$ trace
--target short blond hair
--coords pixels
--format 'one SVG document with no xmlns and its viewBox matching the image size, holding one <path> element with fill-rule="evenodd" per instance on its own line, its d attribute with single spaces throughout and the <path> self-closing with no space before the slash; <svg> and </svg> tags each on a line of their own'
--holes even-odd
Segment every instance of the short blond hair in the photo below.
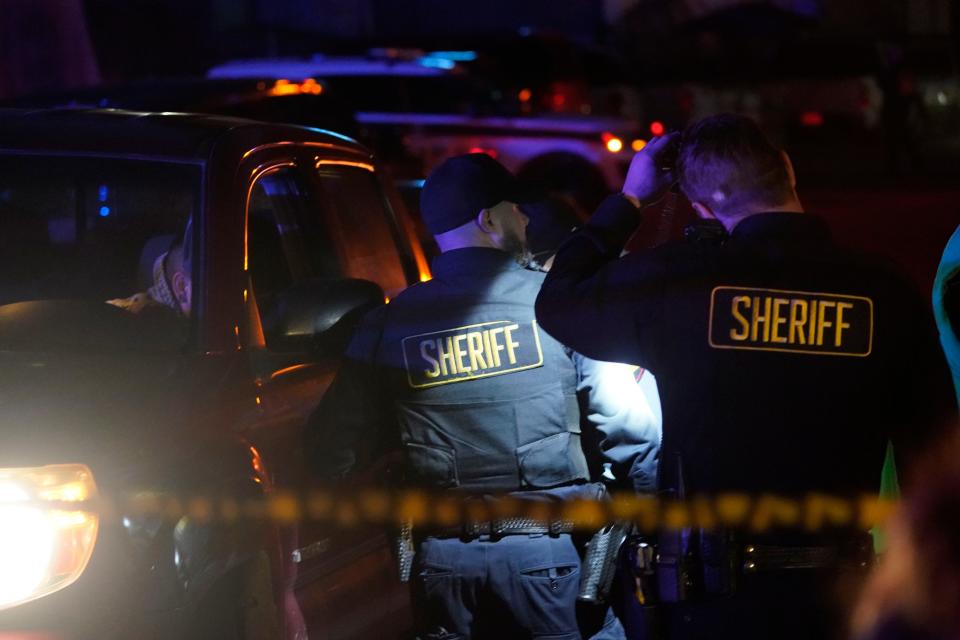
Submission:
<svg viewBox="0 0 960 640">
<path fill-rule="evenodd" d="M 788 201 L 792 194 L 792 185 L 780 151 L 773 146 L 755 122 L 744 116 L 733 114 L 718 114 L 699 121 L 690 126 L 683 135 L 677 166 L 681 188 L 691 201 L 703 203 L 720 215 L 737 215 L 746 205 L 778 207 Z"/>
</svg>

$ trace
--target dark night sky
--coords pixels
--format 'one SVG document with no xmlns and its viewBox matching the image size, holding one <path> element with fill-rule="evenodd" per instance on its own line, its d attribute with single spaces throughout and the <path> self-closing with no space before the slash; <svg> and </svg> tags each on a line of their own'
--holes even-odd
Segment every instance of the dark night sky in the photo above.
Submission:
<svg viewBox="0 0 960 640">
<path fill-rule="evenodd" d="M 0 19 L 0 97 L 77 86 L 101 80 L 113 82 L 183 74 L 201 75 L 212 65 L 231 58 L 360 50 L 371 46 L 476 47 L 524 28 L 559 33 L 579 42 L 598 44 L 625 56 L 636 81 L 651 82 L 689 78 L 775 73 L 804 64 L 810 72 L 863 72 L 874 61 L 876 41 L 910 41 L 917 44 L 935 43 L 933 56 L 948 64 L 959 56 L 949 33 L 955 30 L 960 0 L 779 0 L 504 0 L 463 1 L 451 0 L 3 0 L 4 13 Z"/>
</svg>

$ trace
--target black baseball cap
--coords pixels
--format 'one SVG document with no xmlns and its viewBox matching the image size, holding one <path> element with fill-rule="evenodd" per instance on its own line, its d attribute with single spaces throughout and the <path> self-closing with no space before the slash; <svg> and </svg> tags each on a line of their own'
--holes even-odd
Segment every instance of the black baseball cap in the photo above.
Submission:
<svg viewBox="0 0 960 640">
<path fill-rule="evenodd" d="M 530 200 L 531 196 L 511 172 L 486 153 L 470 153 L 449 158 L 434 169 L 426 181 L 420 198 L 422 218 L 432 234 L 438 235 L 463 225 L 471 220 L 483 209 L 490 208 L 504 201 L 522 203 Z"/>
</svg>

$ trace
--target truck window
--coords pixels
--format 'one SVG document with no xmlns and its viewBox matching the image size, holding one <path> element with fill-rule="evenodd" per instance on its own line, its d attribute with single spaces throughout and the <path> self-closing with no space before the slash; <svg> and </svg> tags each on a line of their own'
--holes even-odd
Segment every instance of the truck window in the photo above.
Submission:
<svg viewBox="0 0 960 640">
<path fill-rule="evenodd" d="M 316 225 L 304 225 L 307 231 L 306 240 L 309 253 L 313 254 L 329 240 L 346 276 L 376 282 L 390 298 L 406 287 L 407 283 L 398 247 L 399 239 L 379 185 L 373 172 L 365 167 L 333 163 L 321 164 L 316 167 L 325 214 L 322 229 Z"/>
<path fill-rule="evenodd" d="M 182 316 L 172 295 L 163 295 L 154 267 L 160 257 L 183 238 L 187 221 L 199 212 L 202 173 L 199 167 L 151 160 L 0 154 L 0 315 L 7 320 L 0 332 L 0 349 L 63 351 L 176 351 L 189 340 L 190 319 Z M 194 273 L 194 293 L 203 285 Z"/>
<path fill-rule="evenodd" d="M 261 175 L 251 189 L 247 215 L 247 246 L 250 279 L 268 347 L 275 309 L 280 295 L 296 283 L 315 278 L 339 278 L 345 276 L 324 228 L 316 222 L 321 218 L 314 192 L 294 166 L 280 166 Z M 308 235 L 315 243 L 308 247 L 304 241 Z"/>
</svg>

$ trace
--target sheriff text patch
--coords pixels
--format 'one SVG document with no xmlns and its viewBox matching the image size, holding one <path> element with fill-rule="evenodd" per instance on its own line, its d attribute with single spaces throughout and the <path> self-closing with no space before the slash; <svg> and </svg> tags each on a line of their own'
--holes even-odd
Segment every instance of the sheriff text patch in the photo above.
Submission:
<svg viewBox="0 0 960 640">
<path fill-rule="evenodd" d="M 509 373 L 543 366 L 543 357 L 539 334 L 536 322 L 523 323 L 508 321 L 494 321 L 406 337 L 402 342 L 405 366 L 411 388 L 422 388 Z"/>
<path fill-rule="evenodd" d="M 827 355 L 865 357 L 871 353 L 874 327 L 874 311 L 872 299 L 864 297 L 827 293 L 719 286 L 712 290 L 708 339 L 711 347 L 719 349 L 743 349 Z"/>
</svg>

